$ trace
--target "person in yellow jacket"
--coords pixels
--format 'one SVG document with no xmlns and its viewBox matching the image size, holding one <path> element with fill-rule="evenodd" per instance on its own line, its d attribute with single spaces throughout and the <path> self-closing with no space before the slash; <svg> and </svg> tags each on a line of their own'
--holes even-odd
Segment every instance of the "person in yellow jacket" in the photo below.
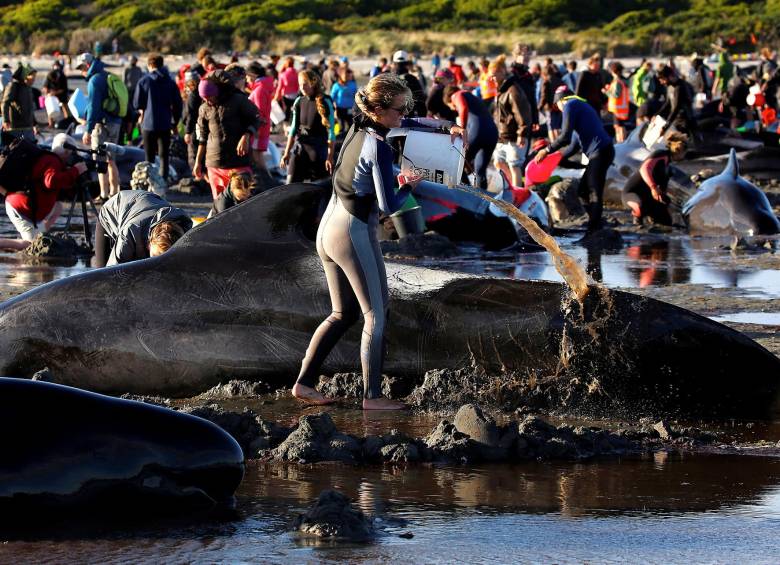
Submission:
<svg viewBox="0 0 780 565">
<path fill-rule="evenodd" d="M 623 65 L 619 62 L 615 61 L 609 64 L 609 69 L 612 75 L 612 81 L 604 89 L 608 98 L 608 111 L 613 115 L 614 123 L 615 139 L 618 144 L 625 140 L 626 127 L 625 126 L 629 118 L 629 90 L 625 80 L 622 75 L 623 71 Z"/>
<path fill-rule="evenodd" d="M 484 57 L 480 62 L 479 67 L 480 71 L 479 80 L 479 90 L 482 101 L 490 113 L 492 111 L 492 106 L 497 94 L 497 87 L 490 74 L 488 71 L 490 61 Z"/>
</svg>

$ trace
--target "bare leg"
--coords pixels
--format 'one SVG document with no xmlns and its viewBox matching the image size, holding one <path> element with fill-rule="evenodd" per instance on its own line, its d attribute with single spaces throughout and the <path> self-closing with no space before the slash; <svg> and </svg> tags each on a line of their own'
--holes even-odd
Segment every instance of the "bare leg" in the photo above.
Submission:
<svg viewBox="0 0 780 565">
<path fill-rule="evenodd" d="M 98 174 L 98 179 L 100 187 L 100 198 L 105 201 L 111 196 L 110 191 L 108 176 L 108 174 Z"/>
<path fill-rule="evenodd" d="M 335 399 L 326 397 L 315 389 L 302 384 L 298 382 L 296 382 L 291 391 L 294 397 L 310 405 L 326 405 L 334 403 Z"/>
<path fill-rule="evenodd" d="M 110 192 L 112 196 L 118 193 L 120 189 L 120 177 L 117 165 L 114 160 L 109 161 L 108 168 L 108 179 L 110 187 Z"/>
</svg>

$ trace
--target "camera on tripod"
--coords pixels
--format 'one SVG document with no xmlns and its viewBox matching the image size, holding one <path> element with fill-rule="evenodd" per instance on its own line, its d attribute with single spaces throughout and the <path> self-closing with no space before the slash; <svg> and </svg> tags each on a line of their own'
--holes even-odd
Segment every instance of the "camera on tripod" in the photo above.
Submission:
<svg viewBox="0 0 780 565">
<path fill-rule="evenodd" d="M 108 172 L 108 164 L 110 152 L 105 143 L 100 145 L 97 149 L 83 149 L 68 143 L 64 144 L 65 149 L 70 149 L 73 153 L 73 159 L 74 163 L 79 162 L 85 163 L 88 172 L 95 172 L 99 174 L 104 174 Z"/>
</svg>

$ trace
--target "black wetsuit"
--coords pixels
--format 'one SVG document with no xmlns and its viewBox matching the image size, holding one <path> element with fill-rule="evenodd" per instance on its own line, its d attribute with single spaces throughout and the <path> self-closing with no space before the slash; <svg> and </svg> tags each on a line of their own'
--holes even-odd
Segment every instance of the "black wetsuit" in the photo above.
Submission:
<svg viewBox="0 0 780 565">
<path fill-rule="evenodd" d="M 654 223 L 672 225 L 672 219 L 668 209 L 668 198 L 667 193 L 669 178 L 668 168 L 671 161 L 671 155 L 670 150 L 655 150 L 642 164 L 639 169 L 627 181 L 622 194 L 622 201 L 627 207 L 629 203 L 638 204 L 641 212 L 640 218 L 650 217 Z M 655 185 L 664 197 L 664 202 L 660 202 L 653 198 L 649 181 Z"/>
<path fill-rule="evenodd" d="M 329 96 L 323 95 L 324 101 L 328 111 L 328 128 L 322 122 L 322 117 L 319 113 L 315 99 L 301 95 L 294 102 L 292 108 L 292 122 L 289 136 L 298 136 L 291 150 L 288 168 L 288 182 L 291 183 L 317 179 L 327 176 L 325 165 L 328 153 L 328 142 L 335 142 L 335 117 L 334 104 Z"/>
</svg>

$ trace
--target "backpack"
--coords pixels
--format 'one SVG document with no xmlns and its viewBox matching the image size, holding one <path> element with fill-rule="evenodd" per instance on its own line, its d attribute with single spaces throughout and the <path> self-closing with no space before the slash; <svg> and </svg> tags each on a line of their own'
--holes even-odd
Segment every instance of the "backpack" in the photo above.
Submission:
<svg viewBox="0 0 780 565">
<path fill-rule="evenodd" d="M 0 151 L 0 184 L 9 192 L 22 192 L 28 190 L 28 183 L 34 164 L 46 151 L 33 142 L 21 137 L 15 139 Z"/>
<path fill-rule="evenodd" d="M 15 139 L 0 151 L 0 184 L 9 192 L 23 192 L 28 194 L 33 218 L 33 223 L 37 228 L 37 222 L 34 218 L 37 214 L 37 207 L 36 192 L 29 184 L 33 166 L 42 155 L 49 152 L 41 148 L 37 144 L 22 137 Z"/>
<path fill-rule="evenodd" d="M 128 89 L 122 79 L 112 73 L 107 73 L 107 87 L 108 95 L 104 100 L 102 106 L 104 111 L 123 119 L 127 114 L 129 95 Z"/>
</svg>

